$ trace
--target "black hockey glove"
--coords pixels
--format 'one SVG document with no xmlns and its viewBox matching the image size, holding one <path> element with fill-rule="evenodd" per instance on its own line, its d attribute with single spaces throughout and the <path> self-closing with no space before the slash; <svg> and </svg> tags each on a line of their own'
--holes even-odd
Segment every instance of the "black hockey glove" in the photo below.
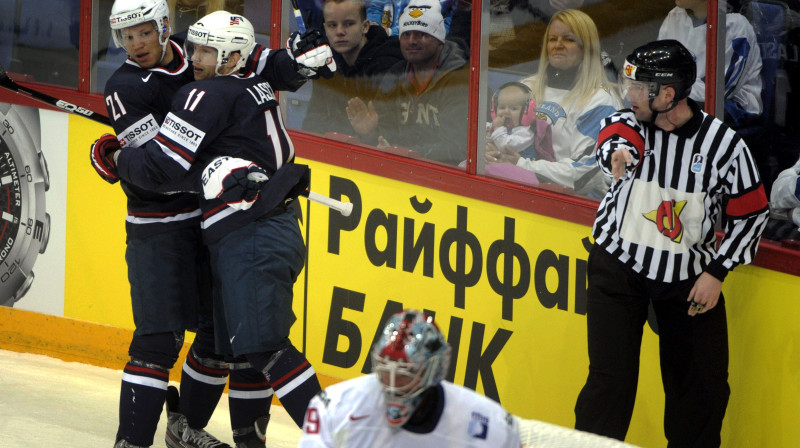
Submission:
<svg viewBox="0 0 800 448">
<path fill-rule="evenodd" d="M 104 134 L 91 145 L 90 158 L 92 165 L 99 175 L 108 183 L 113 184 L 119 181 L 116 164 L 113 159 L 114 152 L 120 150 L 121 146 L 115 135 L 109 134 Z"/>
<path fill-rule="evenodd" d="M 299 32 L 293 32 L 289 37 L 286 44 L 286 49 L 290 56 L 298 66 L 297 68 L 299 73 L 307 78 L 315 79 L 321 76 L 325 78 L 331 78 L 336 70 L 336 65 L 328 42 L 325 36 L 317 29 L 312 29 L 301 35 Z"/>
<path fill-rule="evenodd" d="M 262 187 L 268 179 L 267 172 L 252 162 L 237 158 L 224 156 L 216 158 L 209 163 L 204 170 L 201 179 L 205 199 L 220 199 L 229 206 L 237 210 L 248 210 L 256 200 Z"/>
</svg>

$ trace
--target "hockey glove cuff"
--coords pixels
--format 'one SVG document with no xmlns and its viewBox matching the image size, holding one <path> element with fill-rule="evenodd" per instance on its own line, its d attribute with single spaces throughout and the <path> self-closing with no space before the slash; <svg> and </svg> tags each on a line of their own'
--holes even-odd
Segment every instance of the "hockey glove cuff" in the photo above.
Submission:
<svg viewBox="0 0 800 448">
<path fill-rule="evenodd" d="M 92 165 L 99 175 L 108 183 L 113 184 L 119 181 L 119 177 L 117 171 L 117 167 L 113 159 L 114 153 L 122 148 L 115 135 L 109 134 L 104 134 L 91 145 L 90 158 Z"/>
<path fill-rule="evenodd" d="M 252 162 L 237 158 L 224 156 L 216 158 L 209 163 L 204 170 L 201 178 L 204 197 L 208 199 L 218 199 L 224 202 L 229 206 L 237 210 L 246 210 L 250 208 L 258 197 L 261 189 L 268 178 L 266 171 Z"/>
<path fill-rule="evenodd" d="M 336 65 L 328 42 L 322 32 L 316 29 L 312 29 L 301 35 L 297 32 L 292 33 L 287 40 L 286 48 L 289 54 L 298 66 L 298 72 L 305 77 L 314 79 L 320 76 L 327 78 L 331 78 L 336 70 Z"/>
</svg>

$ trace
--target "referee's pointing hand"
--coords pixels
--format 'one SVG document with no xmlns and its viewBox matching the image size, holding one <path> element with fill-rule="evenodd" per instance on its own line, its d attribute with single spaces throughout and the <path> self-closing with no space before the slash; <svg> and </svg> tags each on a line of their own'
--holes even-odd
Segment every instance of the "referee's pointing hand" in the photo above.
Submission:
<svg viewBox="0 0 800 448">
<path fill-rule="evenodd" d="M 614 181 L 617 182 L 624 174 L 627 166 L 633 162 L 632 156 L 630 152 L 627 148 L 622 148 L 616 150 L 611 157 L 611 163 L 612 173 L 614 177 Z"/>
</svg>

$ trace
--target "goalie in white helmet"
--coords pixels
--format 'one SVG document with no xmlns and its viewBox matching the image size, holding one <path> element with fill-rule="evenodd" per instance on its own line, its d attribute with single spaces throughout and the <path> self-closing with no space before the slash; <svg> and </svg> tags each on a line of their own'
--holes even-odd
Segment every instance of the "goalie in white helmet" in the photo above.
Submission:
<svg viewBox="0 0 800 448">
<path fill-rule="evenodd" d="M 228 447 L 204 430 L 225 386 L 226 378 L 230 374 L 231 392 L 228 396 L 234 442 L 240 447 L 263 447 L 272 393 L 261 372 L 255 370 L 242 358 L 225 359 L 215 352 L 210 306 L 209 267 L 200 229 L 201 215 L 196 194 L 157 194 L 122 180 L 120 184 L 127 197 L 126 250 L 135 332 L 129 349 L 130 361 L 126 364 L 121 386 L 117 446 L 151 446 L 166 399 L 168 403 L 167 447 L 188 448 L 196 446 Z M 112 184 L 119 181 L 113 162 L 104 155 L 120 147 L 141 147 L 156 135 L 169 110 L 176 93 L 182 86 L 195 80 L 196 72 L 183 50 L 184 38 L 171 34 L 169 9 L 165 0 L 115 0 L 109 20 L 115 42 L 127 52 L 128 58 L 115 72 L 106 84 L 104 93 L 109 116 L 116 135 L 105 134 L 92 145 L 92 164 L 103 179 Z M 291 53 L 284 50 L 270 50 L 254 43 L 252 28 L 243 31 L 250 34 L 246 47 L 237 48 L 238 66 L 234 69 L 262 73 L 274 90 L 295 90 L 316 73 L 306 65 L 300 67 Z M 180 396 L 164 380 L 178 359 L 185 329 L 199 329 L 183 366 Z M 198 302 L 209 308 L 198 313 Z"/>
<path fill-rule="evenodd" d="M 332 447 L 384 447 L 437 448 L 452 446 L 507 448 L 520 448 L 520 439 L 517 420 L 497 403 L 473 391 L 443 380 L 450 366 L 451 348 L 431 317 L 418 310 L 411 309 L 392 315 L 372 350 L 373 375 L 359 377 L 329 387 L 315 397 L 309 405 L 299 447 L 303 448 Z"/>
</svg>

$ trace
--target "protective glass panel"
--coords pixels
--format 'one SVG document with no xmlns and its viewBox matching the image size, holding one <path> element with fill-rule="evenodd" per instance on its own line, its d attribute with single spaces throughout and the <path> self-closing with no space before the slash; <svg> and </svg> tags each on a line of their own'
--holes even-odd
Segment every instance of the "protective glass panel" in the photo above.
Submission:
<svg viewBox="0 0 800 448">
<path fill-rule="evenodd" d="M 219 10 L 224 10 L 234 13 L 243 15 L 249 19 L 253 25 L 256 33 L 256 42 L 269 46 L 270 12 L 270 3 L 258 0 L 167 0 L 170 13 L 172 33 L 182 42 L 187 28 L 207 14 Z M 92 91 L 102 93 L 108 79 L 120 66 L 127 58 L 125 50 L 116 46 L 113 39 L 108 21 L 114 1 L 110 0 L 96 0 L 93 4 L 93 16 L 95 21 L 92 25 Z"/>
<path fill-rule="evenodd" d="M 796 124 L 800 119 L 800 0 L 761 0 L 757 1 L 729 1 L 727 19 L 725 90 L 725 120 L 741 134 L 753 154 L 770 201 L 771 209 L 770 219 L 763 237 L 782 242 L 783 246 L 800 250 L 800 185 L 797 180 L 800 175 L 800 130 Z M 735 69 L 740 66 L 745 68 L 740 75 Z M 751 65 L 737 63 L 743 59 Z M 752 65 L 758 69 L 747 70 Z"/>
<path fill-rule="evenodd" d="M 656 0 L 644 2 L 636 0 L 498 0 L 489 2 L 488 39 L 488 92 L 486 128 L 486 144 L 479 146 L 479 157 L 485 165 L 485 173 L 556 191 L 596 198 L 603 197 L 610 181 L 599 170 L 593 157 L 601 119 L 625 105 L 617 84 L 618 72 L 626 57 L 635 47 L 656 39 L 663 21 L 675 6 L 674 0 Z"/>
<path fill-rule="evenodd" d="M 468 139 L 467 123 L 469 67 L 469 2 L 440 1 L 441 10 L 413 9 L 403 16 L 402 11 L 408 2 L 373 0 L 368 2 L 349 0 L 341 3 L 325 2 L 321 9 L 313 0 L 298 2 L 306 28 L 320 27 L 331 43 L 338 70 L 332 78 L 314 80 L 298 91 L 284 96 L 288 100 L 287 125 L 338 140 L 366 145 L 389 153 L 419 158 L 452 166 L 464 166 Z M 298 28 L 294 18 L 290 16 L 288 26 L 289 30 Z M 286 10 L 291 11 L 289 2 L 285 2 Z"/>
<path fill-rule="evenodd" d="M 79 0 L 40 0 L 34 1 L 12 0 L 0 0 L 0 63 L 9 72 L 27 75 L 26 81 L 33 81 L 75 88 L 78 84 Z"/>
</svg>

